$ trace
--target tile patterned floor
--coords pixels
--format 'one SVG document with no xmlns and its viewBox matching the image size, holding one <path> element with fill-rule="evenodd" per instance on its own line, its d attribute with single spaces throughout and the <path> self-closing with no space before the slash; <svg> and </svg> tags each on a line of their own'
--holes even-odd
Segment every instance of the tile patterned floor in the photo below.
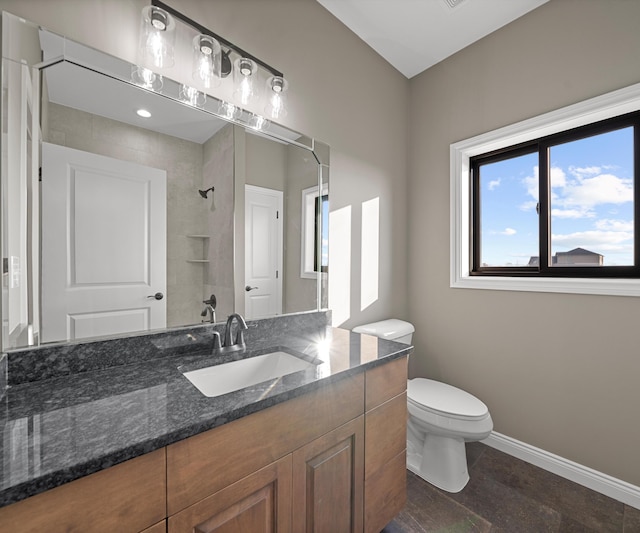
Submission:
<svg viewBox="0 0 640 533">
<path fill-rule="evenodd" d="M 468 443 L 467 456 L 471 481 L 460 493 L 452 494 L 439 490 L 408 471 L 408 502 L 403 511 L 384 529 L 382 533 L 544 533 L 548 532 L 571 533 L 640 533 L 640 511 L 480 443 Z"/>
</svg>

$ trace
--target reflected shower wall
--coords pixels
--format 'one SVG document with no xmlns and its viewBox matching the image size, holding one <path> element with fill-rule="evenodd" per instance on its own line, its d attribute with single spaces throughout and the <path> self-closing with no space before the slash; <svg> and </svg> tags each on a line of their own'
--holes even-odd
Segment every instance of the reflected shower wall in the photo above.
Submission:
<svg viewBox="0 0 640 533">
<path fill-rule="evenodd" d="M 205 234 L 210 237 L 203 242 L 205 249 L 204 255 L 210 263 L 204 265 L 204 290 L 207 299 L 211 294 L 216 294 L 217 304 L 216 313 L 218 321 L 224 321 L 226 317 L 234 312 L 234 266 L 233 262 L 234 248 L 234 126 L 228 123 L 203 145 L 203 169 L 202 188 L 207 189 L 212 186 L 216 189 L 210 192 L 207 199 L 201 199 L 206 211 L 205 222 Z"/>
</svg>

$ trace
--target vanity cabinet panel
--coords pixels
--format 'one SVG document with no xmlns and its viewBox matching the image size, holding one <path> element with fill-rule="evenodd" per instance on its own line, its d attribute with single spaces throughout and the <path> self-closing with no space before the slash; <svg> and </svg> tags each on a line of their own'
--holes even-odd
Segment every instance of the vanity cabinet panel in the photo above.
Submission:
<svg viewBox="0 0 640 533">
<path fill-rule="evenodd" d="M 80 531 L 90 531 L 94 533 L 139 532 L 152 525 L 158 526 L 165 518 L 166 471 L 165 450 L 161 449 L 74 481 L 0 509 L 0 531 L 15 533 L 41 531 L 49 533 Z"/>
<path fill-rule="evenodd" d="M 406 502 L 407 471 L 406 466 L 406 453 L 403 451 L 373 474 L 366 478 L 365 485 L 366 503 L 364 521 L 364 531 L 368 533 L 378 533 L 402 510 Z"/>
<path fill-rule="evenodd" d="M 366 427 L 365 444 L 367 452 L 365 467 L 365 477 L 370 476 L 383 465 L 393 459 L 406 448 L 406 440 L 407 400 L 406 391 L 372 410 L 366 413 Z"/>
<path fill-rule="evenodd" d="M 363 510 L 364 427 L 364 417 L 361 416 L 297 450 L 293 454 L 293 530 L 297 533 L 362 532 Z"/>
<path fill-rule="evenodd" d="M 406 502 L 406 462 L 407 400 L 406 392 L 407 378 L 407 356 L 387 364 L 382 365 L 366 372 L 365 452 L 364 523 L 364 533 L 378 533 L 401 511 Z"/>
<path fill-rule="evenodd" d="M 349 376 L 311 392 L 171 445 L 167 447 L 167 504 L 169 516 L 239 480 L 345 423 L 361 415 L 364 411 L 364 374 Z"/>
<path fill-rule="evenodd" d="M 291 495 L 292 459 L 290 454 L 283 458 L 170 517 L 168 523 L 168 533 L 235 533 L 239 532 L 256 533 L 291 533 Z"/>
<path fill-rule="evenodd" d="M 407 373 L 408 357 L 403 357 L 394 361 L 387 363 L 366 371 L 366 392 L 365 409 L 368 411 L 390 399 L 405 391 L 407 386 Z"/>
</svg>

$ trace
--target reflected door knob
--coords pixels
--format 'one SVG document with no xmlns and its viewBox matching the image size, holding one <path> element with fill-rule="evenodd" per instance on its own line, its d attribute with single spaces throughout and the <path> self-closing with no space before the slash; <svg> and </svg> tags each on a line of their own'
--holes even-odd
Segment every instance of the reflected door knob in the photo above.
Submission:
<svg viewBox="0 0 640 533">
<path fill-rule="evenodd" d="M 246 286 L 245 287 L 245 291 L 248 292 L 252 290 L 258 289 L 258 287 L 252 287 L 248 285 Z"/>
<path fill-rule="evenodd" d="M 153 295 L 151 295 L 147 296 L 148 299 L 153 298 L 156 300 L 162 300 L 164 296 L 163 293 L 159 292 L 158 292 Z"/>
</svg>

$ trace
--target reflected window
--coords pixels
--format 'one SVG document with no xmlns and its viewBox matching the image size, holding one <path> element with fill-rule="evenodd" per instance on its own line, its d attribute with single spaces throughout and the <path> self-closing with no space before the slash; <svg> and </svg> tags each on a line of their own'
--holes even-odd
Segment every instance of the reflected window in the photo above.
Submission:
<svg viewBox="0 0 640 533">
<path fill-rule="evenodd" d="M 329 209 L 328 188 L 325 183 L 320 190 L 318 185 L 302 190 L 302 223 L 301 234 L 302 238 L 301 249 L 301 278 L 316 278 L 318 272 L 328 272 L 328 215 Z"/>
</svg>

